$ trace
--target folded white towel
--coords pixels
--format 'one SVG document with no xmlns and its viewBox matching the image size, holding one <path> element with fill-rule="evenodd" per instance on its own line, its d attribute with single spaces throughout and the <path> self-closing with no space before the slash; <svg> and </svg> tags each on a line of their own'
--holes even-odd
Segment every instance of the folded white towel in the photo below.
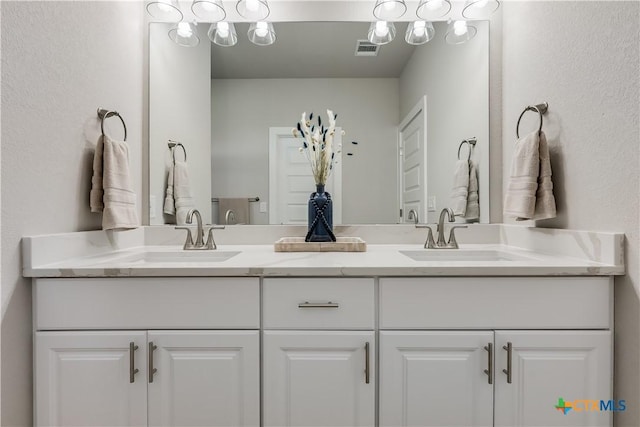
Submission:
<svg viewBox="0 0 640 427">
<path fill-rule="evenodd" d="M 168 169 L 167 185 L 166 190 L 166 195 L 165 195 L 163 211 L 166 214 L 171 215 L 175 215 L 175 209 L 174 186 L 174 165 L 172 164 Z"/>
<path fill-rule="evenodd" d="M 509 181 L 504 203 L 504 212 L 505 216 L 515 217 L 517 221 L 524 220 L 553 218 L 556 214 L 555 200 L 552 192 L 551 171 L 548 146 L 544 133 L 536 131 L 521 138 L 516 142 Z"/>
<path fill-rule="evenodd" d="M 186 216 L 189 210 L 195 207 L 194 202 L 191 196 L 188 171 L 186 162 L 176 160 L 174 163 L 173 179 L 174 185 L 175 205 L 176 213 L 176 223 L 183 226 L 186 222 Z"/>
<path fill-rule="evenodd" d="M 102 135 L 101 134 L 97 142 L 93 162 L 93 166 L 92 185 L 90 193 L 90 210 L 95 213 L 103 211 L 103 197 L 104 193 L 103 186 L 103 148 L 104 144 Z"/>
<path fill-rule="evenodd" d="M 455 216 L 464 216 L 466 212 L 467 203 L 469 188 L 469 161 L 466 159 L 456 161 L 454 176 L 454 182 L 451 196 L 452 208 Z"/>
<path fill-rule="evenodd" d="M 113 229 L 123 229 L 136 228 L 139 224 L 136 209 L 136 196 L 132 189 L 129 168 L 129 154 L 127 142 L 113 140 L 106 134 L 103 139 L 103 182 L 104 192 L 103 201 L 104 205 L 102 225 L 104 230 Z"/>
<path fill-rule="evenodd" d="M 479 196 L 478 192 L 479 188 L 478 175 L 478 169 L 476 163 L 470 160 L 469 165 L 469 184 L 468 189 L 466 209 L 463 217 L 467 220 L 474 220 L 479 219 L 480 214 L 479 201 Z"/>
</svg>

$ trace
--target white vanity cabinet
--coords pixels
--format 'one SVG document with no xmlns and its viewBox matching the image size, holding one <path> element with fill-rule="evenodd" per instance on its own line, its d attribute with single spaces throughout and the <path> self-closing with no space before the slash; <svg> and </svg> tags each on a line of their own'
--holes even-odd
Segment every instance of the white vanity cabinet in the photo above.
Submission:
<svg viewBox="0 0 640 427">
<path fill-rule="evenodd" d="M 263 402 L 264 426 L 374 426 L 376 410 L 375 356 L 376 352 L 375 328 L 374 279 L 336 278 L 317 279 L 272 278 L 263 281 L 263 326 Z"/>
<path fill-rule="evenodd" d="M 135 278 L 111 279 L 37 279 L 34 287 L 35 361 L 35 418 L 39 426 L 260 426 L 260 392 L 259 279 L 255 278 Z M 175 324 L 180 329 L 163 329 Z"/>
<path fill-rule="evenodd" d="M 380 426 L 541 426 L 545 425 L 580 426 L 611 426 L 612 412 L 578 411 L 565 415 L 555 408 L 559 398 L 569 401 L 585 399 L 612 399 L 611 282 L 609 278 L 572 277 L 554 278 L 416 278 L 380 279 Z M 512 324 L 519 330 L 504 330 Z"/>
</svg>

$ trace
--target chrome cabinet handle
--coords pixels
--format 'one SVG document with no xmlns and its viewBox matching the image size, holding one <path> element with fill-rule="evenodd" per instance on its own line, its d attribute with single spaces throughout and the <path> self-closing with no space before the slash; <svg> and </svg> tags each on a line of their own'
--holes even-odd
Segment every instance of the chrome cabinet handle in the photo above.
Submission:
<svg viewBox="0 0 640 427">
<path fill-rule="evenodd" d="M 300 308 L 339 308 L 339 304 L 338 303 L 334 303 L 330 301 L 326 303 L 311 303 L 307 301 L 298 304 L 299 309 Z"/>
<path fill-rule="evenodd" d="M 508 341 L 506 346 L 503 346 L 503 349 L 507 351 L 507 368 L 502 370 L 507 376 L 507 383 L 511 384 L 512 382 L 512 343 Z"/>
<path fill-rule="evenodd" d="M 129 347 L 129 356 L 130 366 L 129 375 L 130 383 L 134 383 L 135 379 L 135 374 L 139 372 L 139 369 L 135 368 L 135 352 L 138 348 L 138 347 L 134 342 L 130 342 Z"/>
<path fill-rule="evenodd" d="M 365 342 L 365 383 L 368 384 L 370 383 L 370 346 L 369 342 Z"/>
<path fill-rule="evenodd" d="M 488 369 L 485 369 L 484 372 L 488 377 L 488 384 L 493 384 L 493 343 L 488 343 L 484 348 L 488 353 Z"/>
<path fill-rule="evenodd" d="M 157 348 L 157 347 L 153 342 L 149 342 L 149 347 L 148 351 L 149 355 L 149 362 L 148 360 L 149 368 L 149 380 L 148 378 L 149 383 L 153 383 L 153 379 L 154 375 L 157 371 L 157 370 L 154 366 L 154 352 Z"/>
</svg>

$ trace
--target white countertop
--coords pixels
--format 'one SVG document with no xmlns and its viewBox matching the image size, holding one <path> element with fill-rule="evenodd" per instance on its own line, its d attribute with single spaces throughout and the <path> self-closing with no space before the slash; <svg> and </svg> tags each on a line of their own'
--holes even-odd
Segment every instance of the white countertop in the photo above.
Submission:
<svg viewBox="0 0 640 427">
<path fill-rule="evenodd" d="M 368 244 L 366 252 L 345 253 L 341 252 L 274 252 L 273 245 L 218 245 L 217 251 L 189 251 L 199 259 L 192 261 L 174 260 L 160 261 L 155 257 L 159 254 L 169 255 L 182 253 L 181 245 L 154 245 L 134 246 L 93 255 L 72 257 L 48 263 L 26 265 L 22 273 L 27 277 L 165 277 L 188 276 L 396 276 L 550 276 L 569 275 L 574 276 L 615 275 L 624 274 L 624 265 L 617 263 L 598 262 L 584 258 L 529 250 L 502 244 L 461 244 L 458 253 L 485 251 L 498 251 L 510 254 L 512 259 L 502 260 L 445 260 L 415 261 L 399 251 L 435 251 L 442 253 L 456 250 L 448 249 L 424 250 L 421 244 Z M 238 250 L 237 255 L 223 261 L 206 261 L 207 256 L 218 255 Z M 155 256 L 149 260 L 143 257 L 149 253 Z"/>
</svg>

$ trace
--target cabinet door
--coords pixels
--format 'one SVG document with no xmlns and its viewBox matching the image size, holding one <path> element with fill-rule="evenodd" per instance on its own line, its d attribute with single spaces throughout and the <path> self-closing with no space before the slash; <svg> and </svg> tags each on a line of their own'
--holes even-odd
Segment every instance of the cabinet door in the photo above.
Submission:
<svg viewBox="0 0 640 427">
<path fill-rule="evenodd" d="M 146 339 L 146 332 L 37 332 L 35 336 L 35 404 L 36 426 L 111 426 L 147 426 Z M 131 351 L 130 342 L 139 348 Z M 140 369 L 132 375 L 131 369 Z"/>
<path fill-rule="evenodd" d="M 380 426 L 403 426 L 493 426 L 493 387 L 485 370 L 489 371 L 490 355 L 488 350 L 494 339 L 492 331 L 414 331 L 382 331 L 380 337 Z"/>
<path fill-rule="evenodd" d="M 148 333 L 149 351 L 154 347 L 153 358 L 148 360 L 156 370 L 152 379 L 149 375 L 149 426 L 259 426 L 260 420 L 259 331 L 155 331 Z"/>
<path fill-rule="evenodd" d="M 496 331 L 496 344 L 495 425 L 500 427 L 539 426 L 610 426 L 612 417 L 610 411 L 600 411 L 599 401 L 613 399 L 612 388 L 611 333 L 606 331 Z M 511 384 L 504 372 L 509 366 L 508 350 L 503 349 L 511 342 Z M 560 399 L 569 404 L 576 402 L 576 406 L 566 411 L 557 408 Z M 596 400 L 597 405 L 575 401 Z"/>
<path fill-rule="evenodd" d="M 373 331 L 332 331 L 264 331 L 263 382 L 264 426 L 373 426 L 375 422 L 375 336 Z"/>
</svg>

